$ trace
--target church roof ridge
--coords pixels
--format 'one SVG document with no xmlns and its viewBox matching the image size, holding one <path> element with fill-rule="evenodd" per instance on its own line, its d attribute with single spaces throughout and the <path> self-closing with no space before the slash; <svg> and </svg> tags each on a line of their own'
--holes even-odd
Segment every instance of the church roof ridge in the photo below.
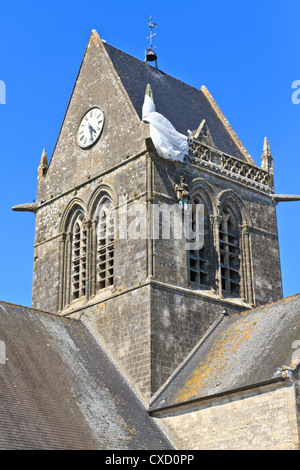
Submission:
<svg viewBox="0 0 300 470">
<path fill-rule="evenodd" d="M 1 305 L 16 308 L 24 309 L 33 313 L 39 314 L 48 315 L 52 317 L 55 317 L 63 319 L 71 320 L 80 321 L 79 319 L 67 317 L 61 315 L 57 313 L 48 312 L 43 310 L 23 305 L 5 301 L 0 300 L 0 308 L 1 306 Z"/>
</svg>

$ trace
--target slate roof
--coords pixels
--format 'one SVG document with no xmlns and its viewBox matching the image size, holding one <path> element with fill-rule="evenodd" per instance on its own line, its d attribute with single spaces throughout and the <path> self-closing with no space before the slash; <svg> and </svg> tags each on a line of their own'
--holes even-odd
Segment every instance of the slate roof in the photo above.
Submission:
<svg viewBox="0 0 300 470">
<path fill-rule="evenodd" d="M 0 450 L 21 449 L 103 449 L 107 450 L 134 449 L 172 449 L 171 445 L 154 420 L 148 414 L 144 406 L 103 350 L 100 345 L 83 322 L 65 318 L 6 303 L 0 302 L 0 340 L 5 342 L 7 362 L 0 365 Z"/>
<path fill-rule="evenodd" d="M 222 151 L 243 160 L 247 160 L 244 155 L 234 141 L 231 136 L 202 90 L 197 89 L 169 75 L 158 69 L 123 52 L 112 46 L 105 43 L 104 45 L 115 68 L 141 120 L 142 117 L 142 108 L 147 84 L 150 83 L 157 112 L 161 113 L 171 122 L 178 132 L 188 136 L 188 129 L 192 131 L 196 130 L 204 118 L 206 121 L 216 147 Z"/>
<path fill-rule="evenodd" d="M 153 401 L 150 407 L 152 410 L 174 405 L 192 400 L 199 399 L 268 381 L 278 375 L 278 370 L 284 365 L 290 367 L 292 356 L 296 351 L 294 341 L 300 341 L 300 294 L 271 304 L 229 316 L 225 316 L 210 334 L 196 347 L 191 355 L 176 372 L 172 378 Z"/>
</svg>

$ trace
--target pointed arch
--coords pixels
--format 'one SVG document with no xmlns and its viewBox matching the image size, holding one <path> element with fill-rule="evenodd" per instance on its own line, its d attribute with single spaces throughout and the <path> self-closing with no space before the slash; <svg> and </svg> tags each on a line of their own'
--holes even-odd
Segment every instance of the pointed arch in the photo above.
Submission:
<svg viewBox="0 0 300 470">
<path fill-rule="evenodd" d="M 98 213 L 97 236 L 97 282 L 96 289 L 100 290 L 113 285 L 114 279 L 114 254 L 115 222 L 112 202 L 108 195 L 103 195 L 99 202 Z"/>
<path fill-rule="evenodd" d="M 91 222 L 91 254 L 91 295 L 95 294 L 99 291 L 109 287 L 113 286 L 114 282 L 115 246 L 115 230 L 116 226 L 115 221 L 114 198 L 114 194 L 109 185 L 101 184 L 94 192 L 91 197 L 88 204 L 88 212 Z"/>
<path fill-rule="evenodd" d="M 210 215 L 215 215 L 216 211 L 216 205 L 215 203 L 216 199 L 216 195 L 214 190 L 213 187 L 202 178 L 197 178 L 192 181 L 192 182 L 190 186 L 190 198 L 192 199 L 196 194 L 201 196 L 203 203 L 207 206 Z"/>
<path fill-rule="evenodd" d="M 67 233 L 73 226 L 75 218 L 76 219 L 78 212 L 82 212 L 85 217 L 87 212 L 85 203 L 79 198 L 73 198 L 68 204 L 65 209 L 61 217 L 60 227 L 59 228 L 60 232 Z"/>
<path fill-rule="evenodd" d="M 78 299 L 86 298 L 88 285 L 89 253 L 88 245 L 89 235 L 89 229 L 86 217 L 86 207 L 83 201 L 78 198 L 73 198 L 66 207 L 61 218 L 60 229 L 62 233 L 60 256 L 60 285 L 59 308 L 61 310 L 66 307 L 72 302 Z"/>
<path fill-rule="evenodd" d="M 200 250 L 190 249 L 188 253 L 189 273 L 189 282 L 191 286 L 197 289 L 215 289 L 215 268 L 216 264 L 215 259 L 214 238 L 213 227 L 211 223 L 213 215 L 215 214 L 215 206 L 214 202 L 216 198 L 212 187 L 202 178 L 198 178 L 192 181 L 190 188 L 190 203 L 192 206 L 192 217 L 193 231 L 195 231 L 196 217 L 196 206 L 201 203 L 204 207 L 204 244 Z"/>
<path fill-rule="evenodd" d="M 114 205 L 115 201 L 115 195 L 112 189 L 109 185 L 105 184 L 101 184 L 93 193 L 89 200 L 87 207 L 87 213 L 90 220 L 96 219 L 94 218 L 97 217 L 97 211 L 99 208 L 100 203 L 101 205 L 101 200 L 105 197 L 109 198 Z"/>
<path fill-rule="evenodd" d="M 239 219 L 239 224 L 247 224 L 248 226 L 252 226 L 252 221 L 250 216 L 243 202 L 240 197 L 236 194 L 234 190 L 228 189 L 221 192 L 218 196 L 218 201 L 217 203 L 219 215 L 225 205 L 230 205 L 233 209 L 235 211 L 236 215 Z"/>
<path fill-rule="evenodd" d="M 87 280 L 87 227 L 86 228 L 84 213 L 81 211 L 77 210 L 74 218 L 73 216 L 71 231 L 72 236 L 71 241 L 72 250 L 71 251 L 71 295 L 72 301 L 86 296 Z"/>
<path fill-rule="evenodd" d="M 80 300 L 87 301 L 100 290 L 113 286 L 114 280 L 115 238 L 115 214 L 111 189 L 106 185 L 101 185 L 93 193 L 87 205 L 80 198 L 73 198 L 66 207 L 61 218 L 60 229 L 62 233 L 60 256 L 60 285 L 59 308 L 61 310 L 69 306 L 72 302 Z"/>
<path fill-rule="evenodd" d="M 240 214 L 234 210 L 231 204 L 224 204 L 220 212 L 219 240 L 220 260 L 221 281 L 222 289 L 222 294 L 234 297 L 240 297 L 240 282 L 241 278 L 240 269 L 241 260 L 240 255 L 241 251 L 240 242 L 240 231 L 239 227 L 240 223 L 239 216 Z"/>
<path fill-rule="evenodd" d="M 243 202 L 232 189 L 220 192 L 218 199 L 218 221 L 219 225 L 218 236 L 218 266 L 219 294 L 223 296 L 240 298 L 252 305 L 254 300 L 252 272 L 253 268 L 251 254 L 251 238 L 249 229 L 252 225 L 251 218 Z"/>
</svg>

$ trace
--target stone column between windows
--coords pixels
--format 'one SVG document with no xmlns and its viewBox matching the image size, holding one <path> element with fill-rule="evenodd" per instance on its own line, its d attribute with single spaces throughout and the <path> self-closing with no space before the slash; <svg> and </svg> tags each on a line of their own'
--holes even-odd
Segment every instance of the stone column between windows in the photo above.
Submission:
<svg viewBox="0 0 300 470">
<path fill-rule="evenodd" d="M 251 250 L 251 238 L 248 225 L 245 224 L 240 226 L 242 237 L 241 235 L 242 251 L 242 283 L 241 281 L 242 292 L 241 293 L 244 300 L 251 305 L 254 305 L 253 285 L 252 278 L 252 273 Z"/>
<path fill-rule="evenodd" d="M 90 235 L 90 245 L 89 243 L 91 253 L 90 256 L 90 268 L 89 273 L 90 283 L 89 281 L 90 287 L 90 296 L 95 295 L 97 291 L 97 259 L 98 255 L 97 250 L 97 219 L 96 219 L 92 221 L 91 220 Z"/>
<path fill-rule="evenodd" d="M 72 254 L 72 233 L 70 232 L 66 234 L 65 246 L 64 267 L 63 291 L 63 295 L 64 301 L 63 300 L 64 307 L 69 305 L 70 303 L 71 287 L 71 278 L 72 272 L 71 274 Z"/>
<path fill-rule="evenodd" d="M 147 152 L 147 178 L 146 182 L 147 186 L 146 190 L 147 192 L 147 208 L 148 212 L 147 217 L 147 232 L 148 236 L 147 245 L 147 276 L 150 280 L 155 277 L 155 244 L 153 238 L 153 222 L 152 218 L 153 210 L 152 203 L 154 187 L 154 180 L 153 162 L 150 154 Z"/>
<path fill-rule="evenodd" d="M 84 226 L 86 230 L 86 287 L 85 298 L 87 301 L 90 297 L 91 293 L 91 284 L 90 286 L 91 280 L 91 226 L 92 224 L 90 220 L 86 220 L 85 222 L 84 220 Z"/>
<path fill-rule="evenodd" d="M 65 261 L 66 239 L 66 233 L 63 233 L 60 242 L 60 267 L 59 278 L 60 282 L 59 282 L 58 303 L 58 311 L 62 311 L 64 307 L 64 296 L 65 288 L 64 283 L 65 285 L 65 277 L 64 273 L 65 269 Z"/>
<path fill-rule="evenodd" d="M 217 256 L 216 262 L 215 281 L 217 288 L 217 292 L 220 297 L 223 297 L 222 287 L 221 270 L 221 263 L 220 248 L 219 231 L 219 227 L 223 218 L 219 215 L 211 215 L 210 218 L 213 228 L 213 235 L 214 245 L 216 253 L 216 258 Z"/>
</svg>

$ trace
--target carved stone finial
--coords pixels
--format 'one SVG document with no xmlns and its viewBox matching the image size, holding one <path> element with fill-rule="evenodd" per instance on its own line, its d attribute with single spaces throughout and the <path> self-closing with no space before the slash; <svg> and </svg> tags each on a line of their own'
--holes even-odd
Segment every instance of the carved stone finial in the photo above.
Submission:
<svg viewBox="0 0 300 470">
<path fill-rule="evenodd" d="M 263 153 L 261 159 L 261 167 L 264 171 L 268 172 L 270 177 L 269 180 L 269 185 L 273 190 L 274 188 L 274 184 L 273 163 L 273 158 L 270 149 L 269 143 L 267 137 L 265 137 L 264 142 L 263 149 Z"/>
<path fill-rule="evenodd" d="M 150 83 L 148 83 L 146 87 L 146 91 L 145 94 L 148 95 L 153 101 L 153 94 L 152 89 Z"/>
<path fill-rule="evenodd" d="M 38 177 L 43 176 L 45 176 L 47 172 L 48 168 L 48 164 L 47 155 L 46 149 L 44 147 L 42 154 L 39 167 L 38 168 Z"/>
<path fill-rule="evenodd" d="M 212 147 L 214 147 L 214 142 L 205 119 L 203 119 L 196 132 L 194 135 L 194 139 L 201 141 Z"/>
</svg>

